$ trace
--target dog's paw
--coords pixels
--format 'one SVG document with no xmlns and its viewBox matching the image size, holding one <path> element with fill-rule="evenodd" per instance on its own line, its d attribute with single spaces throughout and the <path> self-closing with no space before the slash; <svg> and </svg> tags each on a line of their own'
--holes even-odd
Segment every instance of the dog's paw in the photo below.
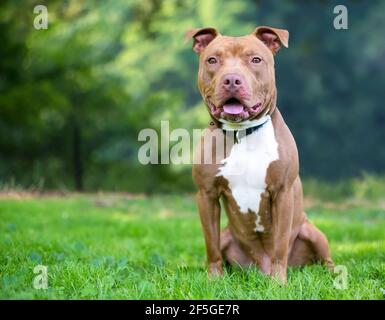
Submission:
<svg viewBox="0 0 385 320">
<path fill-rule="evenodd" d="M 285 285 L 287 284 L 287 275 L 286 268 L 283 266 L 277 263 L 273 263 L 272 268 L 271 266 L 271 271 L 270 275 L 279 283 Z"/>
<path fill-rule="evenodd" d="M 334 262 L 330 259 L 328 259 L 328 260 L 323 263 L 326 265 L 326 266 L 328 270 L 328 271 L 333 272 L 334 272 L 335 266 Z"/>
<path fill-rule="evenodd" d="M 208 274 L 209 278 L 214 279 L 212 278 L 222 277 L 224 274 L 221 264 L 215 263 L 211 264 L 210 263 L 208 270 Z"/>
</svg>

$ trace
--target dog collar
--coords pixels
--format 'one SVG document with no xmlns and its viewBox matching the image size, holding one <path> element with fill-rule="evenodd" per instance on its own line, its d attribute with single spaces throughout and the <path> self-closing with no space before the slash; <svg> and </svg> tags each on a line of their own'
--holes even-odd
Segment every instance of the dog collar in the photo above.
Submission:
<svg viewBox="0 0 385 320">
<path fill-rule="evenodd" d="M 237 137 L 239 136 L 239 132 L 243 130 L 245 130 L 245 136 L 246 136 L 254 132 L 259 129 L 264 125 L 271 119 L 270 115 L 264 115 L 264 116 L 258 119 L 254 120 L 249 120 L 239 123 L 230 122 L 226 120 L 222 119 L 218 119 L 222 124 L 222 130 L 225 131 L 232 131 L 236 133 Z"/>
</svg>

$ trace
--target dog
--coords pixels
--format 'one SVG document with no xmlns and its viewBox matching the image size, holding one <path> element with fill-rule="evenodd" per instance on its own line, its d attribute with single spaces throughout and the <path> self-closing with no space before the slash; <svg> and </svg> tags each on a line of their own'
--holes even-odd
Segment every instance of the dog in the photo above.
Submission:
<svg viewBox="0 0 385 320">
<path fill-rule="evenodd" d="M 199 56 L 198 87 L 210 115 L 211 121 L 198 146 L 199 155 L 210 153 L 216 157 L 212 164 L 194 160 L 192 173 L 194 182 L 197 188 L 197 202 L 205 241 L 208 264 L 208 273 L 210 277 L 223 274 L 223 262 L 244 267 L 256 266 L 263 272 L 286 284 L 288 266 L 299 266 L 320 262 L 332 269 L 334 265 L 330 253 L 328 241 L 324 234 L 309 222 L 303 207 L 303 195 L 299 171 L 299 163 L 297 147 L 292 135 L 276 105 L 277 95 L 275 80 L 274 57 L 282 46 L 288 47 L 289 34 L 287 30 L 279 29 L 266 26 L 259 26 L 249 35 L 239 37 L 223 36 L 213 27 L 188 30 L 186 37 L 193 40 L 193 49 Z M 220 227 L 221 205 L 228 215 L 228 226 L 221 231 Z M 222 144 L 216 143 L 206 145 L 212 131 L 221 132 L 216 137 L 226 142 Z"/>
</svg>

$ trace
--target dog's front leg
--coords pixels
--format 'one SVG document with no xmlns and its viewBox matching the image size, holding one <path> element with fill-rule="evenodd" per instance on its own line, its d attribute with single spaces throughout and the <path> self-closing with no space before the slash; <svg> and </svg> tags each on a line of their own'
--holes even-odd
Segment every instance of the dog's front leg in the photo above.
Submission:
<svg viewBox="0 0 385 320">
<path fill-rule="evenodd" d="M 217 195 L 202 189 L 198 191 L 197 200 L 200 216 L 203 231 L 205 240 L 208 265 L 208 273 L 210 277 L 224 274 L 223 273 L 222 266 L 222 258 L 220 250 L 220 203 Z"/>
<path fill-rule="evenodd" d="M 275 198 L 272 202 L 272 229 L 273 245 L 272 260 L 271 275 L 275 277 L 284 283 L 287 283 L 287 270 L 289 251 L 289 245 L 292 227 L 293 209 L 293 190 L 291 187 L 288 189 L 282 189 L 277 193 Z"/>
</svg>

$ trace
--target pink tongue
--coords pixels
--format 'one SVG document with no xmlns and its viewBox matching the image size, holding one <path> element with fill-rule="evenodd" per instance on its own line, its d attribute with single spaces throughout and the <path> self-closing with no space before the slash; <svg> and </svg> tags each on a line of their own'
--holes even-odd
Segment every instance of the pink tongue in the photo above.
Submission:
<svg viewBox="0 0 385 320">
<path fill-rule="evenodd" d="M 240 114 L 243 110 L 243 105 L 239 104 L 225 104 L 223 107 L 224 111 L 229 114 Z"/>
</svg>

